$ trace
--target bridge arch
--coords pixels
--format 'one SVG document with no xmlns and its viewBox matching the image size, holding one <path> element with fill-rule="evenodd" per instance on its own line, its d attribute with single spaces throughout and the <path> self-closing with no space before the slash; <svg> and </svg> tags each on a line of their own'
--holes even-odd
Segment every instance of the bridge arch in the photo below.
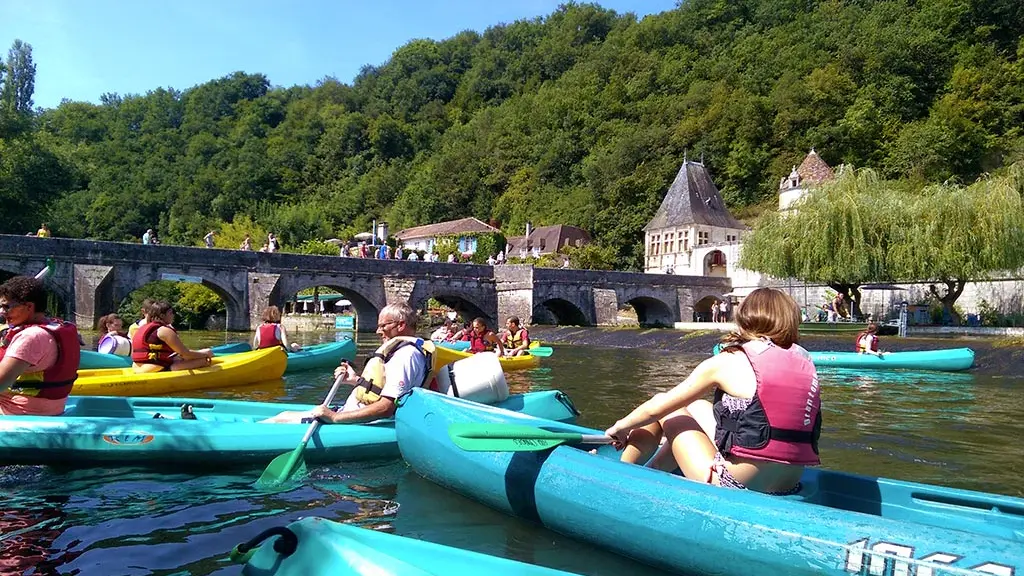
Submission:
<svg viewBox="0 0 1024 576">
<path fill-rule="evenodd" d="M 377 317 L 384 304 L 376 302 L 359 290 L 347 285 L 341 284 L 335 279 L 303 279 L 286 283 L 271 299 L 270 304 L 277 305 L 283 309 L 284 304 L 293 296 L 299 292 L 317 287 L 324 287 L 334 290 L 343 295 L 352 302 L 352 306 L 355 310 L 358 321 L 357 325 L 360 332 L 374 332 L 376 328 Z M 262 310 L 257 310 L 256 315 L 262 314 Z"/>
<path fill-rule="evenodd" d="M 457 291 L 439 291 L 435 292 L 426 290 L 421 291 L 417 290 L 410 300 L 410 306 L 415 310 L 420 310 L 429 299 L 433 298 L 445 306 L 454 310 L 468 322 L 478 317 L 484 318 L 492 328 L 498 328 L 497 324 L 498 320 L 493 314 L 489 312 L 470 295 Z"/>
<path fill-rule="evenodd" d="M 96 295 L 97 306 L 95 311 L 100 315 L 117 311 L 123 301 L 137 290 L 153 282 L 166 281 L 159 270 L 147 271 L 138 270 L 133 274 L 119 274 L 109 301 L 104 301 L 100 294 Z M 225 304 L 226 325 L 231 326 L 240 319 L 247 318 L 247 303 L 242 302 L 234 291 L 222 285 L 216 275 L 209 277 L 204 275 L 199 283 L 214 292 Z M 124 318 L 127 323 L 135 318 Z"/>
<path fill-rule="evenodd" d="M 671 327 L 674 323 L 677 316 L 670 305 L 658 298 L 650 296 L 639 296 L 625 302 L 633 307 L 636 312 L 638 323 L 642 326 L 666 326 Z"/>
<path fill-rule="evenodd" d="M 57 315 L 64 319 L 78 323 L 76 319 L 72 317 L 73 312 L 74 294 L 69 288 L 67 283 L 63 283 L 57 278 L 58 272 L 51 269 L 50 273 L 42 280 L 46 290 L 51 296 L 51 301 L 48 305 L 48 311 Z M 0 260 L 0 284 L 15 276 L 29 276 L 33 277 L 37 274 L 47 265 L 45 261 L 26 261 L 18 262 L 7 260 Z M 90 329 L 94 326 L 83 326 L 82 329 Z"/>
<path fill-rule="evenodd" d="M 711 309 L 713 303 L 723 301 L 722 295 L 711 293 L 701 293 L 694 295 L 694 303 L 690 312 L 696 322 L 699 318 L 700 321 L 710 322 L 712 318 Z"/>
<path fill-rule="evenodd" d="M 549 298 L 534 306 L 532 324 L 549 324 L 585 326 L 591 326 L 595 323 L 578 304 L 562 298 Z"/>
</svg>

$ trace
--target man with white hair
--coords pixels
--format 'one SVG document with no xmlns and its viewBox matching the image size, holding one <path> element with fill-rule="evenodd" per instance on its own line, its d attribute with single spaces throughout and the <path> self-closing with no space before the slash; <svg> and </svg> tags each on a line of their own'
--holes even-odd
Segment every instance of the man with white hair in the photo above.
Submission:
<svg viewBox="0 0 1024 576">
<path fill-rule="evenodd" d="M 344 382 L 356 386 L 342 408 L 321 405 L 308 412 L 285 412 L 265 421 L 270 422 L 311 422 L 315 417 L 328 424 L 368 422 L 392 417 L 396 409 L 395 400 L 417 387 L 436 387 L 433 377 L 433 356 L 435 349 L 431 341 L 417 338 L 415 334 L 417 317 L 415 311 L 405 302 L 386 305 L 378 316 L 377 333 L 381 336 L 383 343 L 371 356 L 361 374 L 357 374 L 350 364 L 343 362 L 334 372 L 336 378 L 342 377 Z"/>
</svg>

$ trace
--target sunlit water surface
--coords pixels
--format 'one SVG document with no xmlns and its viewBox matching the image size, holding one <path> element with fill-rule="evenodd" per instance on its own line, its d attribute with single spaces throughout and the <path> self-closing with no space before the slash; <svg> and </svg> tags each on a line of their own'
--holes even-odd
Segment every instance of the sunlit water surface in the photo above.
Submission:
<svg viewBox="0 0 1024 576">
<path fill-rule="evenodd" d="M 5 500 L 0 515 L 0 573 L 17 574 L 190 575 L 239 574 L 240 568 L 226 559 L 231 547 L 265 529 L 312 515 L 388 530 L 395 533 L 584 574 L 658 575 L 662 572 L 495 512 L 416 477 L 403 462 L 391 462 L 332 465 L 313 469 L 307 478 L 276 493 L 252 487 L 261 469 L 225 471 L 222 475 L 173 474 L 126 468 L 65 471 L 42 467 L 0 467 L 0 492 Z M 1020 496 L 1024 464 L 1018 455 L 1024 438 L 1022 378 L 962 374 L 821 372 L 825 418 L 822 446 L 824 467 Z M 569 393 L 582 413 L 581 424 L 603 428 L 651 395 L 681 381 L 704 356 L 638 349 L 562 346 L 536 370 L 507 375 L 513 391 L 559 389 Z M 315 403 L 321 401 L 333 379 L 326 372 L 289 375 L 284 381 L 226 391 L 196 392 L 196 396 L 235 397 Z M 195 346 L 224 342 L 223 333 L 186 333 L 186 342 Z M 335 338 L 333 334 L 298 335 L 306 343 Z M 372 336 L 360 340 L 361 354 L 375 346 Z"/>
</svg>

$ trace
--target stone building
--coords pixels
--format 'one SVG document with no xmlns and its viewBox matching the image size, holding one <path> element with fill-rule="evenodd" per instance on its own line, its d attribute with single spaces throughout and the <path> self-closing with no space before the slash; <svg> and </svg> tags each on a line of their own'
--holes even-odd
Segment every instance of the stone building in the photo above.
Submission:
<svg viewBox="0 0 1024 576">
<path fill-rule="evenodd" d="M 740 235 L 748 228 L 732 216 L 726 208 L 709 172 L 702 162 L 691 161 L 685 159 L 655 216 L 645 227 L 645 272 L 705 276 L 727 276 L 729 267 L 734 267 Z"/>
<path fill-rule="evenodd" d="M 556 253 L 559 249 L 567 247 L 578 247 L 591 243 L 591 235 L 585 230 L 576 226 L 564 225 L 541 226 L 534 228 L 528 222 L 525 235 L 519 236 L 507 237 L 507 256 L 524 258 L 531 257 L 538 257 L 542 255 Z"/>
<path fill-rule="evenodd" d="M 795 166 L 789 176 L 782 179 L 779 188 L 779 211 L 785 211 L 791 209 L 794 203 L 804 197 L 811 188 L 831 180 L 835 177 L 833 170 L 812 148 L 799 167 Z"/>
<path fill-rule="evenodd" d="M 477 240 L 474 235 L 480 233 L 501 233 L 499 230 L 473 217 L 468 217 L 457 220 L 419 226 L 402 230 L 393 235 L 401 244 L 405 250 L 419 250 L 432 253 L 438 238 L 444 236 L 459 236 L 458 243 L 458 250 L 465 255 L 475 253 L 477 246 Z"/>
</svg>

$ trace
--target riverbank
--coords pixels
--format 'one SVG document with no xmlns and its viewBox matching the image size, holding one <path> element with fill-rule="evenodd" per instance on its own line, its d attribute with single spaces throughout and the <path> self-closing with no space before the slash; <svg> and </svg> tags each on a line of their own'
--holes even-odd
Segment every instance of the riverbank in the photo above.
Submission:
<svg viewBox="0 0 1024 576">
<path fill-rule="evenodd" d="M 580 327 L 537 326 L 530 327 L 531 336 L 548 344 L 583 345 L 612 348 L 642 348 L 670 351 L 686 354 L 709 354 L 714 345 L 725 335 L 719 331 L 683 331 L 672 329 L 627 329 Z M 975 350 L 975 363 L 971 373 L 991 375 L 1017 375 L 1024 360 L 1024 342 L 1003 338 L 990 338 L 970 336 L 948 337 L 916 337 L 900 338 L 891 336 L 882 338 L 882 349 L 893 352 L 967 347 Z M 802 335 L 800 342 L 806 349 L 813 351 L 853 351 L 853 335 Z"/>
</svg>

